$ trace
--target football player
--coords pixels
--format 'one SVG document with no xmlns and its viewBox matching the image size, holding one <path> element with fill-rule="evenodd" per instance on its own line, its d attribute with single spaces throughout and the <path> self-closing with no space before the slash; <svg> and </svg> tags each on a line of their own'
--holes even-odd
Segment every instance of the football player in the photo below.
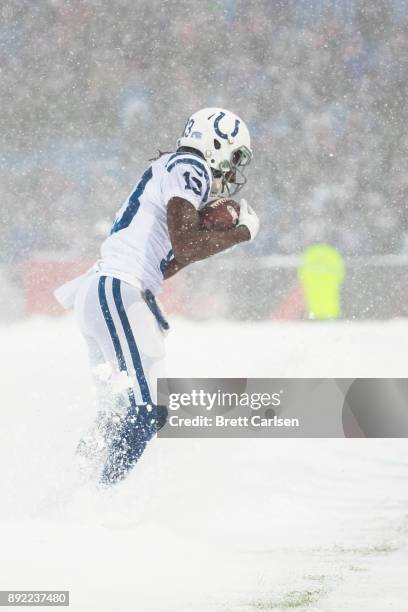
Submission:
<svg viewBox="0 0 408 612">
<path fill-rule="evenodd" d="M 89 346 L 94 372 L 99 381 L 103 379 L 101 407 L 96 428 L 101 434 L 99 442 L 96 434 L 84 437 L 79 446 L 79 452 L 85 455 L 101 448 L 105 454 L 100 480 L 108 485 L 122 479 L 141 456 L 148 442 L 165 420 L 165 413 L 156 404 L 156 379 L 164 374 L 164 349 L 163 332 L 169 327 L 154 298 L 163 281 L 193 262 L 204 259 L 242 242 L 254 240 L 259 230 L 259 218 L 245 200 L 241 200 L 238 225 L 226 231 L 202 229 L 198 212 L 211 200 L 221 197 L 234 197 L 246 183 L 246 171 L 252 157 L 249 131 L 244 122 L 232 112 L 218 108 L 205 108 L 192 115 L 187 122 L 174 153 L 162 155 L 147 168 L 116 215 L 110 234 L 101 246 L 101 258 L 88 273 L 56 290 L 57 298 L 66 306 L 73 305 L 83 334 Z"/>
</svg>

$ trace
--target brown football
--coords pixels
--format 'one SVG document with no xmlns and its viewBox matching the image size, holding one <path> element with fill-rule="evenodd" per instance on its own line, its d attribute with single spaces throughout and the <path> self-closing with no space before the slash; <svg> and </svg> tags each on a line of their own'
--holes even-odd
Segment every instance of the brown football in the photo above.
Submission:
<svg viewBox="0 0 408 612">
<path fill-rule="evenodd" d="M 239 217 L 240 207 L 239 203 L 231 199 L 226 198 L 222 198 L 208 203 L 199 213 L 202 227 L 208 230 L 212 229 L 219 230 L 225 230 L 230 229 L 237 225 Z"/>
</svg>

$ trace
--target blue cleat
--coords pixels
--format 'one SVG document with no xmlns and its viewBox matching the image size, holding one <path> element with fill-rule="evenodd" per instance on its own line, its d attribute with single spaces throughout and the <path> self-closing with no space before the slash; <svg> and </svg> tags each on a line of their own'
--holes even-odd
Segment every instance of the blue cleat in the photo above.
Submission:
<svg viewBox="0 0 408 612">
<path fill-rule="evenodd" d="M 161 427 L 165 424 L 167 417 L 167 409 L 163 406 L 144 405 L 140 406 L 130 406 L 110 445 L 106 462 L 101 475 L 100 482 L 103 486 L 110 486 L 124 479 L 132 468 L 137 462 L 143 453 L 148 443 Z"/>
</svg>

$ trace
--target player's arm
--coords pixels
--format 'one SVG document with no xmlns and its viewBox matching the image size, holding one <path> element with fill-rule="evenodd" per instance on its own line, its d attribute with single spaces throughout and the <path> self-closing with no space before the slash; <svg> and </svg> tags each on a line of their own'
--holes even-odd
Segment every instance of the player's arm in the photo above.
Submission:
<svg viewBox="0 0 408 612">
<path fill-rule="evenodd" d="M 186 267 L 187 264 L 182 264 L 175 259 L 177 258 L 172 258 L 169 262 L 166 266 L 166 267 L 163 273 L 163 279 L 166 280 L 174 275 L 181 270 Z"/>
<path fill-rule="evenodd" d="M 189 201 L 180 197 L 174 197 L 169 200 L 167 208 L 167 223 L 175 259 L 181 268 L 193 262 L 201 260 L 223 251 L 237 244 L 252 239 L 248 226 L 242 225 L 224 231 L 214 230 L 201 229 L 198 211 Z"/>
</svg>

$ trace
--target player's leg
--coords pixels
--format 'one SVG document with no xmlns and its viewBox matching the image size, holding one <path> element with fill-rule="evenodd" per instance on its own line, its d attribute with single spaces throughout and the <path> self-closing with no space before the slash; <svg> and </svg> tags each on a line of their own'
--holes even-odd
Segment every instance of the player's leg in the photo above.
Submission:
<svg viewBox="0 0 408 612">
<path fill-rule="evenodd" d="M 81 439 L 77 448 L 77 452 L 82 472 L 89 477 L 94 475 L 105 461 L 112 440 L 121 421 L 126 414 L 129 406 L 132 383 L 128 377 L 124 358 L 120 350 L 117 337 L 112 337 L 112 325 L 107 310 L 108 306 L 101 307 L 101 285 L 99 276 L 95 275 L 85 281 L 77 294 L 75 304 L 75 314 L 84 338 L 88 346 L 91 369 L 96 397 L 96 415 L 91 425 Z M 105 297 L 102 297 L 102 303 L 105 304 Z M 110 322 L 107 326 L 106 318 Z"/>
<path fill-rule="evenodd" d="M 147 444 L 163 423 L 165 418 L 165 410 L 157 407 L 156 386 L 157 378 L 164 375 L 164 349 L 163 334 L 158 323 L 137 289 L 117 279 L 104 279 L 102 276 L 100 293 L 102 301 L 101 307 L 106 316 L 107 325 L 116 339 L 115 343 L 120 349 L 128 377 L 132 383 L 127 412 L 114 439 L 100 480 L 105 484 L 111 484 L 124 478 L 133 465 L 137 462 L 145 449 Z"/>
<path fill-rule="evenodd" d="M 111 376 L 111 365 L 106 360 L 98 344 L 94 338 L 89 336 L 84 336 L 87 343 L 95 396 L 95 411 L 96 415 L 93 419 L 92 423 L 80 440 L 77 446 L 76 453 L 83 476 L 92 477 L 96 475 L 96 470 L 104 463 L 110 445 L 123 416 L 127 409 L 127 403 L 122 394 L 117 394 L 112 387 Z"/>
</svg>

